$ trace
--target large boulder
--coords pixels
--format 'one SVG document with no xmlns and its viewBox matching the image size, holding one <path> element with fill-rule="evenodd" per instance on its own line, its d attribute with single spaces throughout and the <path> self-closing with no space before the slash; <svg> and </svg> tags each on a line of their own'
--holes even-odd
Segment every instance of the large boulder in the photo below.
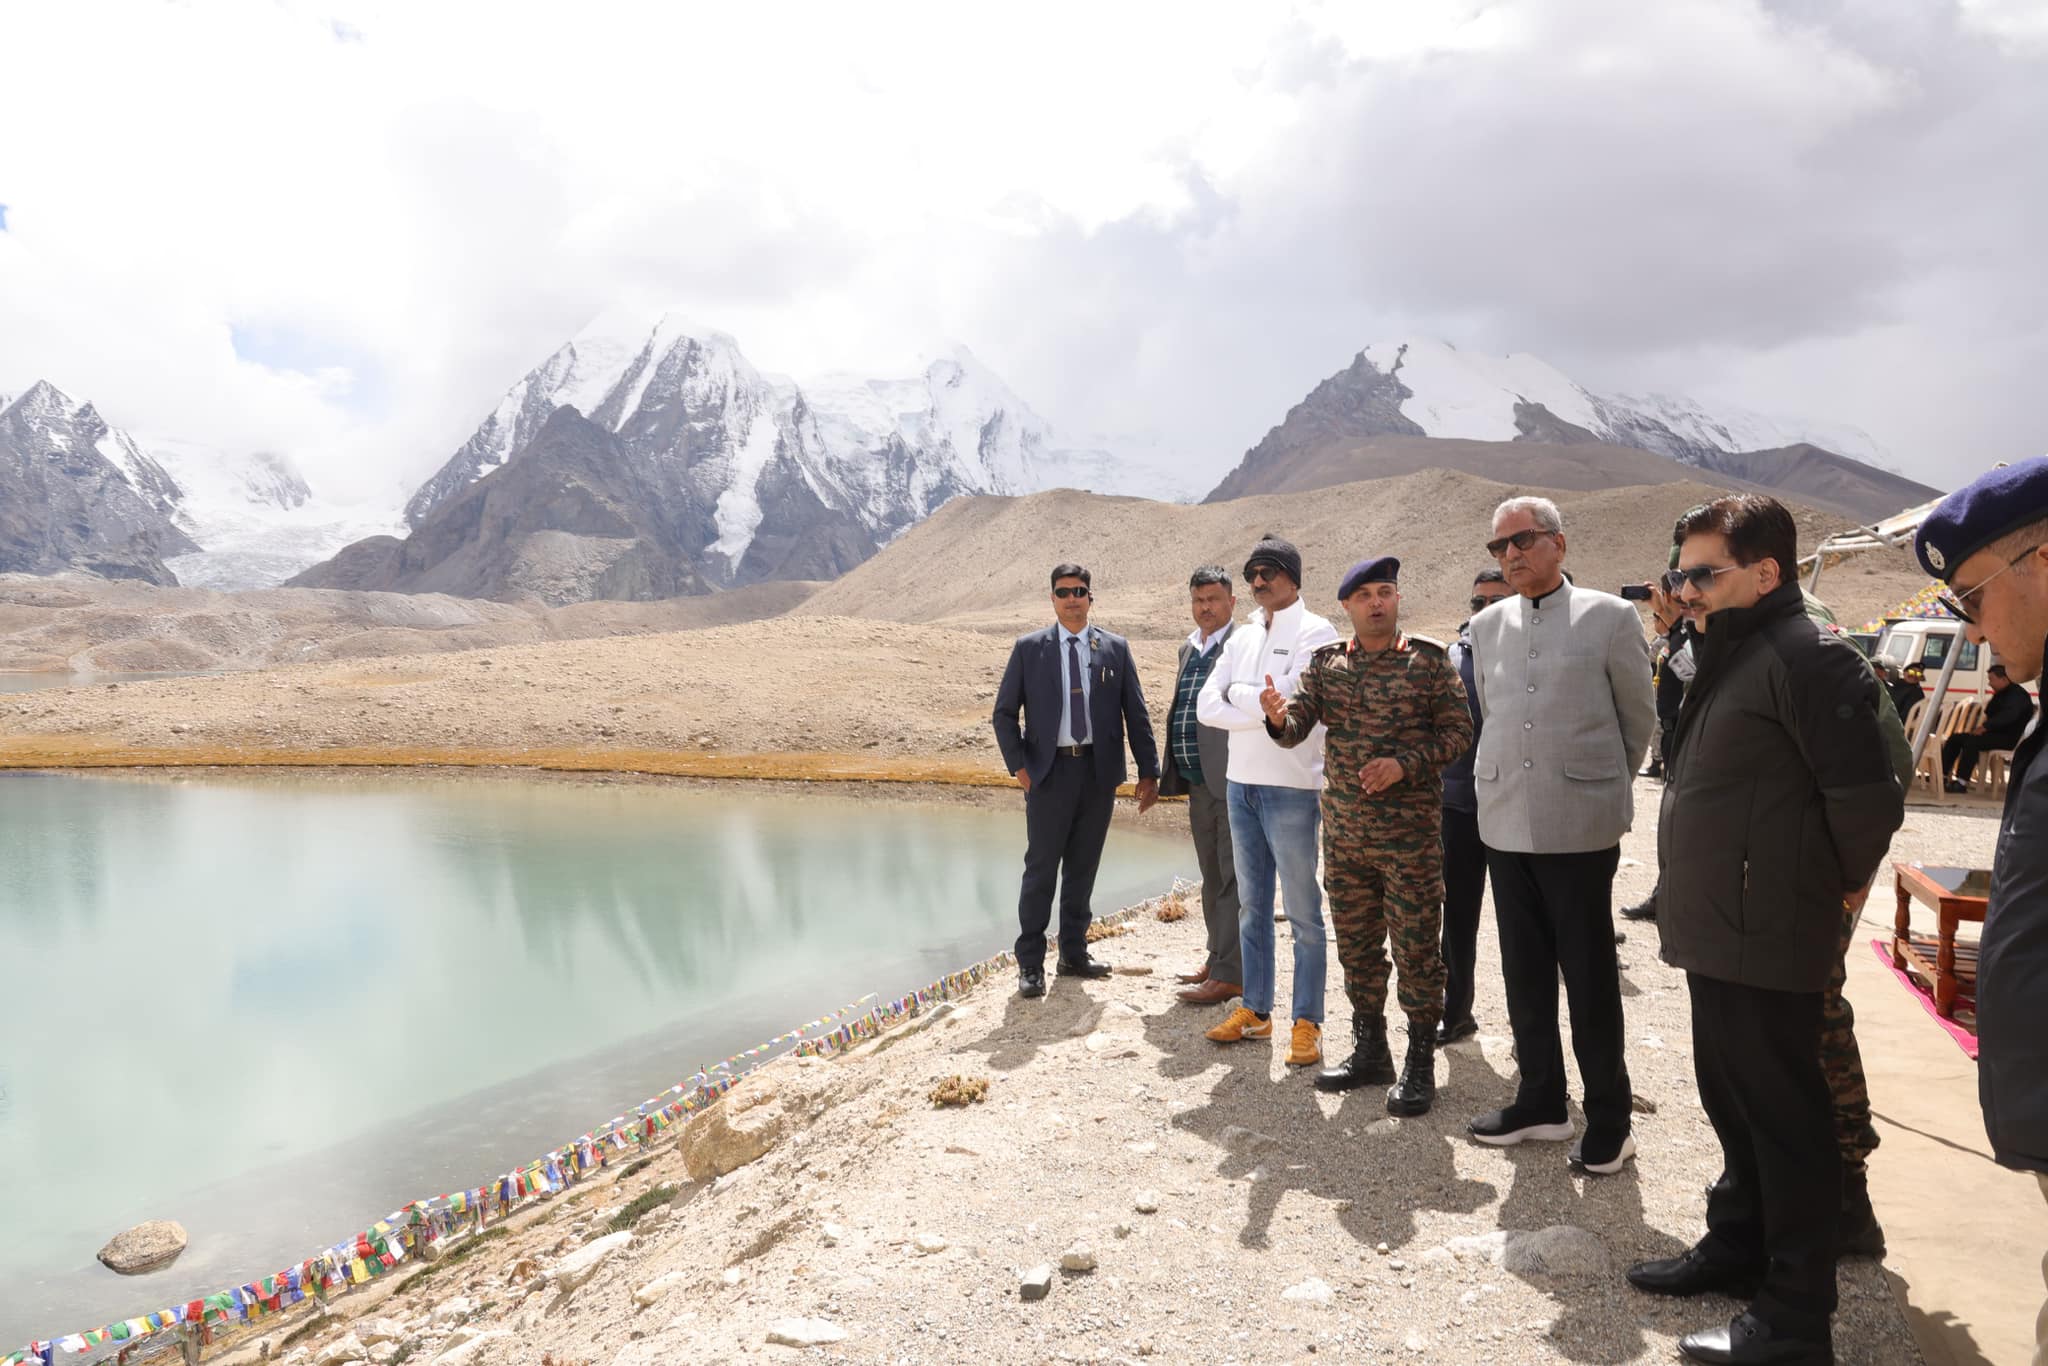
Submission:
<svg viewBox="0 0 2048 1366">
<path fill-rule="evenodd" d="M 1556 1279 L 1602 1279 L 1612 1273 L 1611 1260 L 1603 1240 L 1588 1230 L 1566 1225 L 1557 1225 L 1531 1232 L 1512 1233 L 1508 1238 L 1501 1261 L 1504 1269 L 1517 1276 Z"/>
<path fill-rule="evenodd" d="M 635 1237 L 630 1231 L 621 1231 L 601 1238 L 569 1254 L 547 1272 L 547 1278 L 561 1294 L 565 1295 L 577 1289 L 590 1280 L 609 1257 L 631 1246 Z"/>
<path fill-rule="evenodd" d="M 727 1174 L 765 1155 L 783 1137 L 788 1123 L 777 1087 L 765 1078 L 753 1078 L 731 1090 L 715 1105 L 683 1127 L 680 1149 L 690 1179 L 700 1181 Z"/>
<path fill-rule="evenodd" d="M 368 1358 L 365 1346 L 352 1332 L 319 1349 L 314 1356 L 315 1366 L 343 1366 L 347 1363 L 363 1362 Z"/>
<path fill-rule="evenodd" d="M 143 1275 L 163 1269 L 175 1262 L 189 1244 L 186 1230 L 174 1220 L 152 1220 L 125 1231 L 108 1242 L 97 1254 L 98 1261 L 121 1275 Z"/>
</svg>

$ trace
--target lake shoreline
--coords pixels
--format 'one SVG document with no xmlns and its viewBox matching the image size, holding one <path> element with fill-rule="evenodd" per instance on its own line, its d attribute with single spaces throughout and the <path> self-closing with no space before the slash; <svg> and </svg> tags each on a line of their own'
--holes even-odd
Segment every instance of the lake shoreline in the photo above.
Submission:
<svg viewBox="0 0 2048 1366">
<path fill-rule="evenodd" d="M 721 791 L 974 809 L 1016 808 L 1021 819 L 1021 798 L 1014 780 L 822 775 L 805 777 L 747 774 L 671 772 L 600 766 L 538 767 L 512 763 L 333 764 L 274 761 L 212 763 L 15 765 L 0 757 L 0 773 L 10 772 L 144 782 L 199 778 L 245 781 L 327 779 L 343 783 L 361 778 L 391 781 L 523 783 L 601 787 L 642 786 L 659 789 Z M 1150 812 L 1140 813 L 1129 786 L 1122 789 L 1111 820 L 1119 828 L 1180 835 L 1187 834 L 1185 798 L 1163 798 Z M 1020 819 L 1018 838 L 1021 851 L 1024 831 Z"/>
</svg>

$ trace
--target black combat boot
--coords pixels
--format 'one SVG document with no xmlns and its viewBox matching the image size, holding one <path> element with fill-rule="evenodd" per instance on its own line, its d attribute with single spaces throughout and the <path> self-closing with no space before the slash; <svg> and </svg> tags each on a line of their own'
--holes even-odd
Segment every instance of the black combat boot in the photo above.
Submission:
<svg viewBox="0 0 2048 1366">
<path fill-rule="evenodd" d="M 1843 1199 L 1836 1244 L 1836 1258 L 1857 1257 L 1883 1258 L 1887 1252 L 1884 1232 L 1875 1214 L 1868 1191 L 1867 1175 L 1845 1173 Z"/>
<path fill-rule="evenodd" d="M 1371 1084 L 1388 1084 L 1396 1078 L 1388 1046 L 1384 1017 L 1355 1016 L 1353 1022 L 1354 1051 L 1342 1065 L 1325 1069 L 1317 1074 L 1314 1085 L 1320 1092 L 1340 1092 Z"/>
<path fill-rule="evenodd" d="M 1407 1054 L 1400 1079 L 1387 1095 L 1386 1107 L 1389 1114 L 1400 1116 L 1418 1116 L 1428 1113 L 1433 1103 L 1436 1092 L 1434 1069 L 1435 1046 L 1434 1030 L 1410 1028 Z"/>
</svg>

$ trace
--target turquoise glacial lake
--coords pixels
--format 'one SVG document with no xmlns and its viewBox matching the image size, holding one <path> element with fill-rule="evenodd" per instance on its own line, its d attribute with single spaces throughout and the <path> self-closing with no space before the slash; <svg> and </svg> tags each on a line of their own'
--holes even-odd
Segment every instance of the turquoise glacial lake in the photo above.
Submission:
<svg viewBox="0 0 2048 1366">
<path fill-rule="evenodd" d="M 870 992 L 897 995 L 1010 945 L 1024 838 L 1022 812 L 718 788 L 367 776 L 135 777 L 0 774 L 0 1175 L 0 1345 L 80 1331 L 254 1279 L 311 1254 L 412 1199 L 482 1182 L 553 1147 L 716 1061 Z M 1113 830 L 1097 888 L 1098 913 L 1160 892 L 1194 867 L 1186 839 Z M 110 1235 L 150 1217 L 178 1219 L 193 1241 L 176 1266 L 145 1278 L 118 1278 L 92 1257 Z"/>
</svg>

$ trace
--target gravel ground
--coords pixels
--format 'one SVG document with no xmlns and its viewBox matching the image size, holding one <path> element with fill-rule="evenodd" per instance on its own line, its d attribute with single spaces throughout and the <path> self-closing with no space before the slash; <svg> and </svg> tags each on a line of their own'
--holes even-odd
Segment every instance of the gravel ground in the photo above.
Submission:
<svg viewBox="0 0 2048 1366">
<path fill-rule="evenodd" d="M 1664 1301 L 1633 1292 L 1619 1274 L 1631 1260 L 1674 1253 L 1696 1237 L 1719 1152 L 1694 1096 L 1683 980 L 1656 959 L 1654 927 L 1632 926 L 1621 952 L 1642 1157 L 1616 1178 L 1574 1176 L 1561 1143 L 1492 1150 L 1467 1140 L 1463 1122 L 1511 1096 L 1514 1076 L 1497 973 L 1482 972 L 1477 1010 L 1483 1033 L 1440 1058 L 1438 1108 L 1422 1120 L 1389 1119 L 1377 1090 L 1326 1098 L 1281 1061 L 1285 1042 L 1216 1047 L 1200 1033 L 1220 1012 L 1176 1005 L 1171 974 L 1199 957 L 1199 911 L 1174 924 L 1147 917 L 1097 948 L 1120 974 L 1085 985 L 1057 978 L 1044 1001 L 1022 1001 L 1003 980 L 972 993 L 951 1009 L 830 1063 L 778 1061 L 750 1082 L 780 1107 L 787 1129 L 768 1154 L 716 1181 L 690 1184 L 673 1150 L 633 1178 L 570 1195 L 426 1293 L 364 1305 L 401 1316 L 417 1360 L 454 1345 L 453 1323 L 492 1333 L 462 1359 L 559 1365 L 796 1359 L 768 1338 L 787 1319 L 823 1320 L 844 1338 L 804 1358 L 883 1362 L 1210 1361 L 1622 1362 L 1676 1360 L 1675 1338 L 1737 1312 L 1732 1300 Z M 1835 1343 L 1843 1364 L 1920 1361 L 1882 1266 L 1843 1263 Z M 678 1185 L 677 1210 L 652 1216 L 582 1289 L 561 1303 L 530 1279 L 599 1234 L 608 1211 L 658 1182 Z M 1981 814 L 1912 810 L 1897 847 L 1903 856 L 1982 863 L 1994 828 Z M 1647 817 L 1625 843 L 1619 898 L 1648 890 L 1656 788 L 1643 782 L 1637 800 Z M 986 1103 L 941 1111 L 925 1100 L 934 1083 L 957 1073 L 992 1080 Z M 1054 1272 L 1044 1300 L 1022 1300 L 1019 1277 L 1085 1244 L 1095 1269 Z M 1334 953 L 1329 996 L 1332 1036 L 1349 1030 Z M 633 1293 L 666 1276 L 665 1291 L 643 1309 Z M 1489 916 L 1479 961 L 1498 962 Z M 1872 1058 L 1873 1090 L 1899 1084 Z M 1877 934 L 1890 913 L 1883 894 L 1869 921 Z"/>
</svg>

